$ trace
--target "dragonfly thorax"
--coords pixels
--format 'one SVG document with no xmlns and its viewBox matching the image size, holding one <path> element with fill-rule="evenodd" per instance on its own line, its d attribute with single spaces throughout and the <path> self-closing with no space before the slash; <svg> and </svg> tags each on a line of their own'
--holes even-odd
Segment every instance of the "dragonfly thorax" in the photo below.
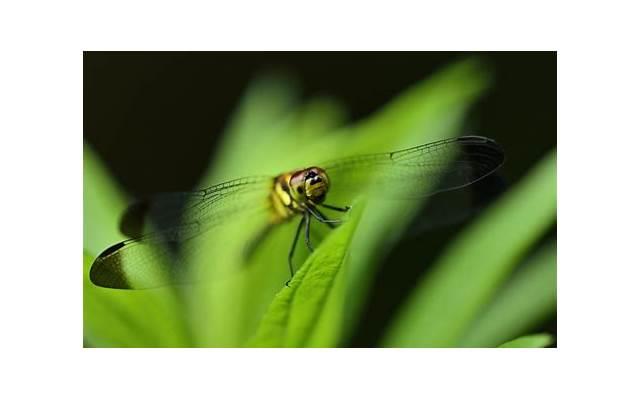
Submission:
<svg viewBox="0 0 640 400">
<path fill-rule="evenodd" d="M 305 169 L 279 175 L 274 181 L 274 189 L 271 197 L 276 213 L 279 218 L 285 219 L 297 213 L 304 212 L 308 206 L 314 206 L 323 202 L 329 189 L 329 177 L 323 169 L 315 167 Z"/>
</svg>

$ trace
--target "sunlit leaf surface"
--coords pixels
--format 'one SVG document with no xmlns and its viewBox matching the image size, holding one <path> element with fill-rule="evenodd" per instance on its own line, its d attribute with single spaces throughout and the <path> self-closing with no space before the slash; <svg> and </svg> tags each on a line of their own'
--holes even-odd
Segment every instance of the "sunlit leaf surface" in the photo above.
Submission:
<svg viewBox="0 0 640 400">
<path fill-rule="evenodd" d="M 352 211 L 348 221 L 329 235 L 307 260 L 287 287 L 282 288 L 272 302 L 261 323 L 254 338 L 250 342 L 250 346 L 263 347 L 304 347 L 315 346 L 328 347 L 337 345 L 339 330 L 342 320 L 336 310 L 342 310 L 341 304 L 344 298 L 344 286 L 342 281 L 345 263 L 349 255 L 349 247 L 356 230 L 362 210 L 362 204 L 358 204 Z"/>
</svg>

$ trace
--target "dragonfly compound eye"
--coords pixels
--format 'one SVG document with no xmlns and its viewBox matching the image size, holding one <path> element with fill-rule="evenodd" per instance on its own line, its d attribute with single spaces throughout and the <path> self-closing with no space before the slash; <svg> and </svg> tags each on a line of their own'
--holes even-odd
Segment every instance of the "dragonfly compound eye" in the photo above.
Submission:
<svg viewBox="0 0 640 400">
<path fill-rule="evenodd" d="M 325 171 L 319 168 L 315 167 L 309 169 L 305 177 L 305 194 L 307 198 L 317 203 L 319 203 L 323 201 L 329 188 L 329 180 L 327 175 Z"/>
</svg>

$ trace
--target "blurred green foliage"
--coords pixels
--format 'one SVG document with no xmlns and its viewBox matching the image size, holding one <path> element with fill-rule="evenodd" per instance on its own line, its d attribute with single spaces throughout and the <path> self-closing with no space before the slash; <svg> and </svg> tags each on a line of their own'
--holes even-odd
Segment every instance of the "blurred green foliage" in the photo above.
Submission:
<svg viewBox="0 0 640 400">
<path fill-rule="evenodd" d="M 439 347 L 456 346 L 477 315 L 492 297 L 523 255 L 546 231 L 555 222 L 556 204 L 556 183 L 555 154 L 550 154 L 518 185 L 500 199 L 446 249 L 432 272 L 418 286 L 398 316 L 389 333 L 386 344 L 391 346 L 414 347 L 430 346 Z M 534 284 L 535 280 L 527 280 L 526 285 Z M 520 316 L 527 319 L 532 316 Z M 503 323 L 496 320 L 497 325 Z M 549 263 L 555 260 L 547 259 Z"/>
<path fill-rule="evenodd" d="M 204 266 L 204 272 L 213 278 L 223 271 L 237 271 L 206 284 L 133 291 L 98 288 L 88 281 L 88 270 L 94 257 L 111 244 L 123 239 L 117 229 L 119 219 L 126 206 L 126 198 L 89 147 L 84 146 L 84 338 L 90 346 L 119 347 L 331 347 L 343 345 L 354 329 L 380 263 L 397 242 L 422 205 L 417 201 L 398 207 L 391 202 L 378 202 L 357 198 L 345 224 L 332 231 L 316 225 L 314 241 L 319 245 L 310 256 L 298 249 L 296 261 L 300 267 L 289 287 L 283 285 L 288 278 L 286 259 L 296 223 L 286 223 L 273 230 L 249 261 L 237 257 L 238 249 L 223 239 L 231 238 L 239 245 L 247 243 L 259 228 L 261 219 L 250 217 L 240 220 L 227 230 L 211 233 L 211 243 L 222 242 L 226 245 L 203 246 L 193 263 Z M 555 153 L 549 155 L 444 250 L 434 269 L 418 285 L 392 323 L 381 345 L 395 347 L 464 346 L 497 346 L 526 333 L 555 312 L 555 246 L 548 247 L 526 261 L 537 241 L 555 221 L 556 178 Z M 247 175 L 270 175 L 340 157 L 400 149 L 458 135 L 468 108 L 488 86 L 489 78 L 480 64 L 469 61 L 456 64 L 409 89 L 368 119 L 351 125 L 344 125 L 345 109 L 335 100 L 320 98 L 301 105 L 296 100 L 296 90 L 286 78 L 273 76 L 259 80 L 250 87 L 228 127 L 223 140 L 201 182 L 200 187 Z M 551 342 L 525 340 L 514 344 L 547 346 Z M 512 275 L 513 270 L 526 260 L 525 266 Z"/>
<path fill-rule="evenodd" d="M 531 348 L 546 347 L 552 344 L 554 340 L 552 336 L 548 334 L 536 334 L 534 335 L 526 335 L 502 344 L 497 347 L 504 348 Z"/>
</svg>

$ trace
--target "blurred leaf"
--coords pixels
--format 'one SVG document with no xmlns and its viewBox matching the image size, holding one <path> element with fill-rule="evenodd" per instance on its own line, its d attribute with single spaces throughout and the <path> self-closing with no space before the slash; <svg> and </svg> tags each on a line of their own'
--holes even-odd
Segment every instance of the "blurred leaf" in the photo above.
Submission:
<svg viewBox="0 0 640 400">
<path fill-rule="evenodd" d="M 556 247 L 555 243 L 537 252 L 515 276 L 502 288 L 496 297 L 473 325 L 460 343 L 460 347 L 495 347 L 508 340 L 523 334 L 543 321 L 555 312 L 556 304 Z"/>
<path fill-rule="evenodd" d="M 422 280 L 397 315 L 384 341 L 386 347 L 454 347 L 481 310 L 490 300 L 500 285 L 531 246 L 539 239 L 555 220 L 556 208 L 556 153 L 554 151 L 546 157 L 515 187 L 508 192 L 486 212 L 469 228 L 458 236 L 436 263 L 432 272 Z"/>
<path fill-rule="evenodd" d="M 540 348 L 547 347 L 553 344 L 554 339 L 552 335 L 546 334 L 534 334 L 520 337 L 511 341 L 504 343 L 498 347 L 503 348 Z"/>
<path fill-rule="evenodd" d="M 270 157 L 274 156 L 269 153 L 262 155 L 254 150 L 259 149 L 269 150 L 272 143 L 282 131 L 281 126 L 290 118 L 295 109 L 297 97 L 297 89 L 289 79 L 276 75 L 269 75 L 256 80 L 250 84 L 237 109 L 233 114 L 219 144 L 215 145 L 212 162 L 201 180 L 200 187 L 206 187 L 216 183 L 242 176 L 269 173 L 256 168 L 260 166 L 260 159 L 255 156 Z"/>
<path fill-rule="evenodd" d="M 453 65 L 416 84 L 400 95 L 370 118 L 356 125 L 346 148 L 352 154 L 364 154 L 397 150 L 459 135 L 468 108 L 487 87 L 489 78 L 483 65 L 473 60 L 467 60 Z M 345 312 L 347 331 L 356 322 L 380 263 L 401 237 L 425 200 L 410 202 L 369 202 L 359 230 L 364 233 L 357 236 L 352 245 L 353 253 L 347 275 L 348 299 Z"/>
<path fill-rule="evenodd" d="M 127 291 L 96 287 L 89 281 L 89 271 L 91 264 L 99 252 L 111 245 L 123 239 L 117 228 L 120 215 L 125 206 L 124 197 L 89 147 L 85 145 L 83 157 L 84 161 L 84 197 L 83 201 L 84 207 L 83 300 L 84 335 L 90 346 L 113 347 L 166 347 L 189 346 L 189 341 L 175 293 L 170 289 Z"/>
<path fill-rule="evenodd" d="M 85 143 L 83 150 L 83 246 L 91 255 L 97 255 L 109 245 L 124 239 L 118 229 L 118 220 L 120 213 L 126 208 L 126 197 L 112 180 L 109 173 L 89 147 Z"/>
<path fill-rule="evenodd" d="M 288 287 L 284 287 L 276 296 L 265 315 L 256 335 L 249 344 L 254 347 L 298 347 L 311 346 L 326 347 L 335 346 L 339 337 L 339 328 L 341 321 L 342 301 L 344 297 L 344 287 L 340 280 L 350 244 L 356 230 L 361 213 L 362 207 L 358 205 L 353 208 L 348 221 L 332 232 L 312 254 L 296 274 Z"/>
</svg>

